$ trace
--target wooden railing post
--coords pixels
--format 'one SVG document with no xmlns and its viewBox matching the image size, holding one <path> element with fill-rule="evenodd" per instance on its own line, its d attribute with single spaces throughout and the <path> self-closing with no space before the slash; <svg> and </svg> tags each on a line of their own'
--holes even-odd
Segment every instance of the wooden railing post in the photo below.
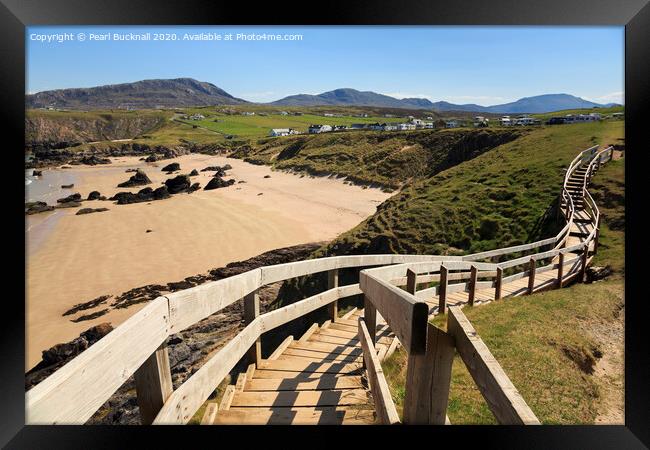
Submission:
<svg viewBox="0 0 650 450">
<path fill-rule="evenodd" d="M 501 267 L 497 267 L 496 272 L 497 273 L 495 281 L 495 300 L 497 300 L 501 299 L 502 293 L 502 286 L 503 270 Z"/>
<path fill-rule="evenodd" d="M 365 294 L 364 296 L 364 320 L 370 337 L 373 345 L 376 343 L 376 309 L 369 299 Z"/>
<path fill-rule="evenodd" d="M 597 254 L 598 247 L 599 243 L 599 239 L 601 222 L 601 217 L 599 214 L 596 226 L 596 230 L 594 239 L 594 243 L 593 254 Z"/>
<path fill-rule="evenodd" d="M 338 277 L 339 279 L 338 269 L 333 269 L 328 271 L 328 290 L 338 287 Z M 338 318 L 338 301 L 334 301 L 328 305 L 328 316 L 332 322 L 336 322 Z"/>
<path fill-rule="evenodd" d="M 448 269 L 444 265 L 440 265 L 440 280 L 438 289 L 439 301 L 439 309 L 438 314 L 445 314 L 446 304 L 446 294 L 448 282 Z"/>
<path fill-rule="evenodd" d="M 150 356 L 134 374 L 135 383 L 141 423 L 147 425 L 151 424 L 167 399 L 172 394 L 173 390 L 168 352 L 166 344 L 163 344 Z"/>
<path fill-rule="evenodd" d="M 406 380 L 406 389 L 403 412 L 403 420 L 405 424 L 420 425 L 444 425 L 448 403 L 452 365 L 455 353 L 455 347 L 454 340 L 450 335 L 431 324 L 427 324 L 427 334 L 426 353 L 419 355 L 409 355 Z"/>
<path fill-rule="evenodd" d="M 536 265 L 536 261 L 535 258 L 531 257 L 529 265 L 529 271 L 528 290 L 528 294 L 532 294 L 533 292 L 535 280 Z"/>
<path fill-rule="evenodd" d="M 472 265 L 470 269 L 470 278 L 469 285 L 468 302 L 469 306 L 473 306 L 474 304 L 476 287 L 477 277 L 477 273 L 478 271 L 476 267 Z"/>
<path fill-rule="evenodd" d="M 255 290 L 244 297 L 244 319 L 246 326 L 259 316 L 260 312 L 259 293 Z M 261 356 L 261 340 L 258 338 L 248 351 L 247 356 L 247 360 L 249 364 L 256 364 L 256 367 L 259 367 L 262 359 Z"/>
<path fill-rule="evenodd" d="M 587 242 L 584 246 L 584 249 L 581 258 L 581 269 L 579 278 L 581 282 L 584 282 L 585 280 L 587 263 L 588 259 L 589 245 Z"/>
<path fill-rule="evenodd" d="M 410 294 L 415 295 L 417 282 L 417 275 L 413 270 L 409 269 L 407 269 L 407 284 L 406 289 Z"/>
<path fill-rule="evenodd" d="M 559 256 L 557 278 L 558 289 L 563 287 L 563 280 L 564 264 L 565 254 L 561 252 L 560 251 Z"/>
</svg>

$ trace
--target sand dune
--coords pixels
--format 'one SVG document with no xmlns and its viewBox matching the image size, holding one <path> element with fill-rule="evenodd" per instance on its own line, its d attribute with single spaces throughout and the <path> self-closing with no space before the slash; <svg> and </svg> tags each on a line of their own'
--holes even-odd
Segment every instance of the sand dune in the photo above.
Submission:
<svg viewBox="0 0 650 450">
<path fill-rule="evenodd" d="M 229 173 L 233 178 L 247 182 L 221 189 L 176 195 L 167 200 L 129 205 L 117 205 L 104 201 L 84 202 L 84 207 L 109 207 L 107 212 L 75 216 L 76 209 L 64 210 L 27 217 L 26 225 L 27 243 L 27 305 L 27 369 L 40 361 L 41 351 L 57 343 L 70 340 L 92 325 L 108 320 L 115 326 L 137 311 L 141 306 L 111 312 L 94 320 L 75 323 L 60 315 L 72 306 L 104 294 L 116 294 L 141 285 L 174 281 L 262 253 L 272 249 L 309 242 L 328 240 L 353 227 L 375 211 L 376 206 L 390 195 L 375 189 L 364 189 L 327 178 L 312 178 L 271 171 L 269 167 L 252 165 L 239 160 L 201 155 L 189 155 L 172 160 L 181 163 L 182 174 L 211 165 L 231 164 L 233 168 Z M 70 193 L 79 192 L 85 198 L 91 190 L 99 190 L 103 195 L 110 196 L 119 191 L 140 189 L 116 188 L 117 184 L 129 178 L 126 168 L 142 167 L 154 183 L 148 186 L 156 188 L 169 176 L 160 171 L 171 159 L 152 164 L 142 162 L 135 158 L 117 158 L 113 165 L 64 169 L 76 182 Z M 213 172 L 201 172 L 191 179 L 206 185 Z M 25 188 L 37 185 L 39 179 Z"/>
</svg>

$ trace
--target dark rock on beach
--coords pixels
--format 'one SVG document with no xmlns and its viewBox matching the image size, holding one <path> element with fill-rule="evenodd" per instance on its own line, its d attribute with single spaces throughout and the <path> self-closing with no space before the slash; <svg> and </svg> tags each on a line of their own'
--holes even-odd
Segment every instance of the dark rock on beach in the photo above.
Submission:
<svg viewBox="0 0 650 450">
<path fill-rule="evenodd" d="M 83 208 L 76 212 L 76 215 L 81 215 L 93 213 L 100 212 L 108 211 L 110 209 L 106 208 L 101 207 L 103 208 Z"/>
<path fill-rule="evenodd" d="M 146 162 L 154 162 L 158 160 L 158 158 L 155 154 L 151 154 L 153 155 L 150 155 L 146 158 L 143 160 Z"/>
<path fill-rule="evenodd" d="M 149 184 L 151 184 L 151 181 L 144 171 L 137 169 L 136 173 L 128 180 L 122 183 L 118 184 L 118 187 L 131 187 Z"/>
<path fill-rule="evenodd" d="M 40 176 L 42 175 L 42 171 L 37 170 L 33 170 L 32 176 Z"/>
<path fill-rule="evenodd" d="M 101 197 L 101 193 L 98 191 L 91 191 L 88 196 L 87 199 L 88 200 L 99 200 Z"/>
<path fill-rule="evenodd" d="M 67 185 L 61 185 L 61 188 L 64 189 L 70 189 L 74 187 L 74 184 L 69 184 Z"/>
<path fill-rule="evenodd" d="M 111 160 L 108 158 L 103 158 L 99 157 L 96 155 L 90 155 L 92 156 L 87 156 L 83 157 L 78 160 L 77 159 L 78 163 L 88 165 L 98 165 L 111 164 Z"/>
<path fill-rule="evenodd" d="M 104 295 L 87 302 L 78 304 L 74 306 L 70 309 L 63 313 L 63 316 L 74 314 L 80 311 L 94 308 L 102 304 L 105 304 L 112 295 Z"/>
<path fill-rule="evenodd" d="M 229 186 L 235 183 L 234 179 L 227 180 L 223 180 L 221 177 L 215 176 L 208 183 L 205 187 L 204 190 L 211 190 L 219 188 L 221 188 Z"/>
<path fill-rule="evenodd" d="M 76 201 L 70 201 L 62 203 L 61 203 L 54 208 L 71 208 L 80 207 L 82 204 L 80 202 Z"/>
<path fill-rule="evenodd" d="M 182 192 L 187 192 L 190 187 L 190 178 L 186 175 L 178 175 L 178 176 L 166 180 L 165 183 L 170 194 L 176 194 Z"/>
<path fill-rule="evenodd" d="M 45 202 L 38 201 L 34 202 L 25 202 L 25 213 L 29 215 L 50 211 L 54 210 L 55 208 L 46 204 Z"/>
<path fill-rule="evenodd" d="M 189 191 L 190 193 L 196 191 L 200 189 L 200 183 L 196 182 L 198 183 L 194 183 L 190 186 Z"/>
<path fill-rule="evenodd" d="M 199 172 L 195 169 L 194 169 L 190 172 L 189 176 L 191 177 L 192 176 L 198 176 L 199 174 Z"/>
<path fill-rule="evenodd" d="M 57 203 L 62 203 L 77 202 L 81 201 L 81 194 L 77 193 L 75 193 L 63 198 L 57 200 Z"/>
<path fill-rule="evenodd" d="M 164 172 L 172 172 L 180 170 L 180 164 L 178 163 L 171 163 L 162 168 L 163 173 Z"/>
</svg>

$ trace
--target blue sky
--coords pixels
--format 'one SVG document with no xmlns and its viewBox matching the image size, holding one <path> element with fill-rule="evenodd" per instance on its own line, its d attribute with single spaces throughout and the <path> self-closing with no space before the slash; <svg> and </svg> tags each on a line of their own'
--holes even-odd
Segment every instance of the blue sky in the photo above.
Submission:
<svg viewBox="0 0 650 450">
<path fill-rule="evenodd" d="M 298 93 L 315 94 L 342 87 L 374 91 L 399 98 L 420 97 L 457 103 L 499 104 L 530 96 L 548 93 L 567 93 L 600 103 L 623 102 L 624 80 L 624 27 L 262 27 L 239 26 L 235 27 L 198 26 L 194 27 L 85 27 L 28 27 L 26 35 L 27 61 L 26 91 L 30 93 L 59 88 L 82 87 L 137 81 L 143 79 L 189 77 L 213 83 L 233 95 L 250 101 L 267 102 Z M 90 41 L 90 33 L 176 33 L 178 41 Z M 238 39 L 237 34 L 265 34 L 303 35 L 301 40 L 286 41 L 255 41 Z M 217 33 L 223 37 L 231 32 L 234 40 L 208 41 L 182 40 L 185 33 L 194 34 L 203 32 Z M 37 40 L 65 32 L 71 33 L 75 40 L 46 42 Z M 84 33 L 85 41 L 78 41 L 79 33 Z"/>
</svg>

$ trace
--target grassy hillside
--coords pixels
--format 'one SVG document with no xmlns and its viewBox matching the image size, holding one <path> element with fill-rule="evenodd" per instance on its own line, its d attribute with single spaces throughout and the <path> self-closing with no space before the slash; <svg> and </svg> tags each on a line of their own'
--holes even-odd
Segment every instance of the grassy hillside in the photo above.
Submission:
<svg viewBox="0 0 650 450">
<path fill-rule="evenodd" d="M 278 138 L 261 141 L 256 146 L 243 148 L 231 155 L 258 164 L 269 164 L 278 169 L 298 171 L 316 175 L 336 174 L 358 183 L 378 185 L 394 189 L 413 179 L 426 178 L 458 163 L 472 158 L 497 146 L 514 140 L 526 132 L 522 130 L 478 130 L 422 130 L 414 132 L 393 132 L 389 133 L 364 131 Z"/>
<path fill-rule="evenodd" d="M 589 284 L 577 284 L 568 288 L 492 303 L 484 306 L 462 309 L 533 411 L 544 424 L 589 424 L 610 405 L 606 398 L 612 392 L 622 403 L 623 365 L 621 349 L 623 344 L 622 318 L 624 283 L 624 240 L 623 229 L 618 227 L 624 222 L 623 160 L 606 165 L 596 176 L 591 191 L 606 194 L 599 201 L 606 225 L 601 234 L 601 247 L 593 265 L 610 265 L 615 271 L 607 280 Z M 456 356 L 453 367 L 448 413 L 453 424 L 495 424 L 495 419 L 460 358 Z M 403 403 L 406 365 L 406 352 L 399 350 L 383 364 L 392 394 L 400 410 Z M 607 378 L 594 375 L 594 366 L 600 358 L 609 358 L 610 369 Z M 447 317 L 436 316 L 433 323 L 445 330 Z"/>
<path fill-rule="evenodd" d="M 564 170 L 579 151 L 593 145 L 615 143 L 623 134 L 623 122 L 610 122 L 578 124 L 564 127 L 545 127 L 533 130 L 513 141 L 499 146 L 472 159 L 422 180 L 413 181 L 400 192 L 379 206 L 376 213 L 356 227 L 340 236 L 319 252 L 318 256 L 327 255 L 377 253 L 418 253 L 471 252 L 524 243 L 536 239 L 553 231 L 551 224 L 544 220 L 544 215 L 558 195 Z"/>
<path fill-rule="evenodd" d="M 159 111 L 113 111 L 98 112 L 27 110 L 25 119 L 26 144 L 58 143 L 63 142 L 76 143 L 133 138 L 144 132 L 152 133 L 164 125 L 170 114 Z"/>
<path fill-rule="evenodd" d="M 603 116 L 608 115 L 619 112 L 624 112 L 624 106 L 614 106 L 616 107 L 600 108 L 590 108 L 576 109 L 562 110 L 549 113 L 532 114 L 531 117 L 540 118 L 538 119 L 547 120 L 553 117 L 560 117 L 569 114 L 575 115 L 580 114 L 600 113 Z"/>
</svg>

